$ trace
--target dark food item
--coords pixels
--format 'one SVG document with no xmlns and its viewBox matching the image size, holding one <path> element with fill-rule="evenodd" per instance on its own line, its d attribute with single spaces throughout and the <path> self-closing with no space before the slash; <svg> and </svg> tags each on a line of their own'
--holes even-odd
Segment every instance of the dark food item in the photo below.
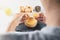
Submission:
<svg viewBox="0 0 60 40">
<path fill-rule="evenodd" d="M 40 12 L 41 11 L 41 7 L 40 6 L 36 6 L 35 9 L 36 12 Z"/>
</svg>

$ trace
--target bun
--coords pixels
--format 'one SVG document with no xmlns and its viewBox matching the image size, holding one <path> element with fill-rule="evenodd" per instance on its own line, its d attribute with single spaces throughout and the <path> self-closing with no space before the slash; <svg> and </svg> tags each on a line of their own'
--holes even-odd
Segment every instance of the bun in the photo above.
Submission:
<svg viewBox="0 0 60 40">
<path fill-rule="evenodd" d="M 36 26 L 37 24 L 37 20 L 33 18 L 30 18 L 25 21 L 25 25 L 30 28 L 32 28 Z"/>
</svg>

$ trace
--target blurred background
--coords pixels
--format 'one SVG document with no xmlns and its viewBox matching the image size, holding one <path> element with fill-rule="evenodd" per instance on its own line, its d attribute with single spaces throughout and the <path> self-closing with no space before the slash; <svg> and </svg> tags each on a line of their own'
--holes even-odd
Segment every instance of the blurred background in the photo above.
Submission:
<svg viewBox="0 0 60 40">
<path fill-rule="evenodd" d="M 6 32 L 7 28 L 9 27 L 9 25 L 13 19 L 14 15 L 17 13 L 19 13 L 20 8 L 18 7 L 23 6 L 30 6 L 34 8 L 34 7 L 38 5 L 41 6 L 41 9 L 44 13 L 44 9 L 40 1 L 41 0 L 0 0 L 0 33 L 2 33 Z"/>
</svg>

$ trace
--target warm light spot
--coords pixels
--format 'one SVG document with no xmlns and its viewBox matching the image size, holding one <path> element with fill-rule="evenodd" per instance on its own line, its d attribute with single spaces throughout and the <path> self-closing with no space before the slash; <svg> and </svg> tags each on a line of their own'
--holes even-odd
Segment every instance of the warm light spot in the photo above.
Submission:
<svg viewBox="0 0 60 40">
<path fill-rule="evenodd" d="M 9 16 L 12 14 L 12 10 L 10 8 L 6 8 L 5 11 L 6 15 Z"/>
<path fill-rule="evenodd" d="M 33 15 L 35 18 L 40 16 L 39 15 L 38 13 L 37 13 L 33 13 Z"/>
</svg>

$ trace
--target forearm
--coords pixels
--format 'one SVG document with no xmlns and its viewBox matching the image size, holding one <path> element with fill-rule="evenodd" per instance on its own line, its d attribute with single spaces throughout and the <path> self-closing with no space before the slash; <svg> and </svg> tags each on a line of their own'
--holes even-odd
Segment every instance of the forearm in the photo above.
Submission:
<svg viewBox="0 0 60 40">
<path fill-rule="evenodd" d="M 7 30 L 7 32 L 14 31 L 15 31 L 16 26 L 19 24 L 18 20 L 16 19 L 15 18 L 9 26 Z"/>
<path fill-rule="evenodd" d="M 10 24 L 7 30 L 7 32 L 14 31 L 15 31 L 16 26 L 20 23 L 22 22 L 20 21 L 22 16 L 21 14 L 17 14 L 16 16 Z"/>
</svg>

